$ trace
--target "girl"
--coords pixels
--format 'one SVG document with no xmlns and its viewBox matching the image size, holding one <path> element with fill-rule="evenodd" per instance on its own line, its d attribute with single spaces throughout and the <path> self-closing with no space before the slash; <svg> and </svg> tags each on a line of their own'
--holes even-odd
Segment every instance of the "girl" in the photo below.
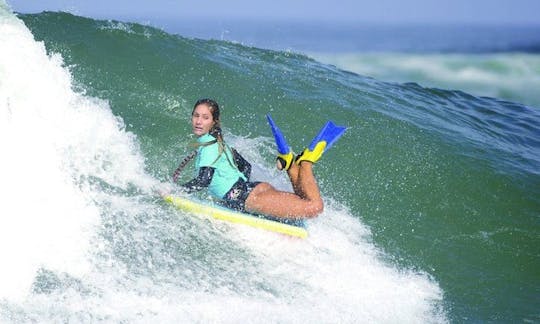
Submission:
<svg viewBox="0 0 540 324">
<path fill-rule="evenodd" d="M 220 122 L 220 112 L 218 103 L 211 99 L 201 99 L 195 103 L 192 113 L 192 131 L 197 136 L 196 167 L 198 176 L 182 186 L 190 191 L 208 188 L 211 195 L 220 200 L 222 204 L 229 208 L 244 212 L 260 214 L 287 219 L 296 219 L 317 217 L 323 210 L 323 201 L 315 178 L 312 170 L 314 162 L 318 161 L 324 150 L 316 152 L 307 149 L 293 161 L 292 151 L 285 156 L 279 155 L 282 163 L 278 163 L 278 169 L 286 169 L 295 193 L 276 190 L 271 184 L 264 182 L 251 182 L 238 168 L 234 162 L 235 158 L 234 149 L 229 148 L 224 142 Z M 173 179 L 176 180 L 181 169 L 188 161 L 194 157 L 195 153 L 183 161 L 175 173 Z"/>
</svg>

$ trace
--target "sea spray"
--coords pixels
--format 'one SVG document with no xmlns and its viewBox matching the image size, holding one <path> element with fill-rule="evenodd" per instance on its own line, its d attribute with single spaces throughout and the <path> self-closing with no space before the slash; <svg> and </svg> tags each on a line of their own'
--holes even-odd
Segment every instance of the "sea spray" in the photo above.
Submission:
<svg viewBox="0 0 540 324">
<path fill-rule="evenodd" d="M 48 55 L 42 42 L 36 42 L 22 22 L 2 8 L 0 12 L 0 42 L 2 46 L 0 53 L 0 124 L 2 155 L 1 168 L 3 192 L 0 231 L 1 254 L 5 261 L 0 276 L 0 298 L 20 299 L 28 294 L 38 270 L 43 268 L 83 276 L 89 269 L 88 259 L 100 213 L 93 196 L 95 191 L 90 179 L 99 179 L 113 186 L 126 187 L 131 180 L 141 184 L 146 177 L 142 171 L 144 161 L 137 153 L 133 136 L 123 130 L 123 125 L 120 119 L 112 115 L 105 102 L 74 92 L 70 73 L 63 65 L 63 61 L 59 54 Z"/>
<path fill-rule="evenodd" d="M 0 35 L 3 48 L 0 54 L 1 74 L 0 92 L 1 118 L 2 163 L 3 195 L 1 226 L 1 255 L 8 256 L 0 274 L 2 298 L 20 298 L 28 293 L 38 267 L 45 266 L 80 273 L 87 267 L 83 251 L 87 249 L 90 233 L 88 228 L 97 218 L 97 213 L 82 197 L 63 168 L 57 141 L 64 135 L 58 127 L 58 116 L 70 99 L 65 97 L 70 81 L 69 74 L 63 70 L 59 56 L 47 57 L 43 44 L 34 42 L 32 36 L 20 21 L 2 10 Z"/>
</svg>

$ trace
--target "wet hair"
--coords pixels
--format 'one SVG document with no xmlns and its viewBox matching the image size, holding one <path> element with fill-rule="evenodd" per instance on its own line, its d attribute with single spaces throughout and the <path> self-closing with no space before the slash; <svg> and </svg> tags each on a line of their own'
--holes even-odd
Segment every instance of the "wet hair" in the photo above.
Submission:
<svg viewBox="0 0 540 324">
<path fill-rule="evenodd" d="M 213 118 L 214 122 L 215 122 L 212 128 L 210 129 L 209 134 L 216 138 L 219 142 L 223 142 L 223 138 L 222 133 L 220 121 L 220 109 L 218 104 L 215 100 L 207 98 L 203 98 L 196 101 L 193 108 L 192 116 L 197 106 L 201 105 L 205 105 L 209 108 Z"/>
</svg>

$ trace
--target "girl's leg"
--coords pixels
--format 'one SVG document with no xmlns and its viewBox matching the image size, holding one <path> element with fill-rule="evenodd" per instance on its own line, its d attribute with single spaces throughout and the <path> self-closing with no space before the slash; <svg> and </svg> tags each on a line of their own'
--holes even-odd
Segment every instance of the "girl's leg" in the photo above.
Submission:
<svg viewBox="0 0 540 324">
<path fill-rule="evenodd" d="M 299 172 L 300 168 L 297 164 L 293 162 L 291 166 L 287 172 L 288 175 L 290 180 L 295 194 L 303 198 L 304 198 L 304 195 L 301 189 L 301 185 L 299 182 Z"/>
<path fill-rule="evenodd" d="M 314 217 L 321 213 L 323 209 L 323 202 L 312 169 L 312 163 L 308 162 L 302 162 L 300 166 L 295 166 L 296 170 L 294 170 L 289 175 L 294 188 L 296 183 L 295 191 L 301 192 L 302 195 L 279 191 L 267 183 L 262 183 L 255 187 L 246 200 L 246 210 L 250 212 L 262 213 L 267 215 L 285 218 L 309 218 Z"/>
<path fill-rule="evenodd" d="M 322 200 L 318 185 L 313 173 L 313 163 L 305 161 L 300 163 L 298 177 L 299 191 L 302 193 L 301 198 L 311 201 L 315 202 L 320 201 L 322 207 Z"/>
</svg>

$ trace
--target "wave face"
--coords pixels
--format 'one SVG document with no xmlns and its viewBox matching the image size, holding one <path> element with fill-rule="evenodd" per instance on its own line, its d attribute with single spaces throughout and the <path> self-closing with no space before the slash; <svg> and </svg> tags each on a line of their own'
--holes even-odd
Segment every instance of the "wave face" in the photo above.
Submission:
<svg viewBox="0 0 540 324">
<path fill-rule="evenodd" d="M 425 322 L 538 321 L 539 216 L 540 202 L 539 110 L 513 102 L 474 96 L 461 91 L 447 91 L 408 84 L 392 84 L 350 73 L 294 53 L 258 49 L 226 42 L 188 39 L 142 25 L 82 18 L 61 12 L 16 16 L 0 5 L 0 127 L 3 155 L 2 172 L 3 197 L 0 238 L 4 259 L 0 281 L 0 319 L 12 322 L 120 321 L 133 322 Z M 328 118 L 350 127 L 344 137 L 326 154 L 315 170 L 327 205 L 324 214 L 310 222 L 308 240 L 291 239 L 271 233 L 201 219 L 177 211 L 157 199 L 152 188 L 169 178 L 177 163 L 191 150 L 189 118 L 193 103 L 200 97 L 213 97 L 222 104 L 225 137 L 253 163 L 253 178 L 289 189 L 285 176 L 274 170 L 274 144 L 263 114 L 270 113 L 298 152 Z"/>
</svg>

